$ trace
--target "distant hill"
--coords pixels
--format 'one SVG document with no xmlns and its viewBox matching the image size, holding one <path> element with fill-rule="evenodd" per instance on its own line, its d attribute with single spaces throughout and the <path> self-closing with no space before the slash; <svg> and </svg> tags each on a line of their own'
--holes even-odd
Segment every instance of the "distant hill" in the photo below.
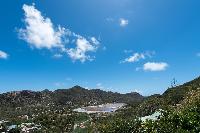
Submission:
<svg viewBox="0 0 200 133">
<path fill-rule="evenodd" d="M 98 89 L 89 90 L 81 87 L 79 86 L 74 86 L 74 87 L 67 89 L 60 89 L 53 91 L 46 90 L 38 92 L 27 90 L 12 92 L 11 92 L 0 94 L 0 107 L 4 106 L 9 107 L 16 107 L 36 105 L 46 105 L 50 104 L 61 105 L 93 105 L 97 104 L 115 102 L 132 103 L 136 103 L 141 102 L 144 98 L 143 96 L 138 93 L 135 92 L 126 94 L 122 94 L 118 93 L 108 92 Z"/>
<path fill-rule="evenodd" d="M 6 93 L 0 94 L 0 109 L 12 108 L 23 107 L 27 107 L 36 106 L 43 107 L 51 105 L 59 106 L 62 108 L 63 106 L 74 107 L 81 106 L 96 105 L 100 104 L 107 103 L 119 102 L 126 103 L 134 107 L 134 111 L 138 114 L 142 116 L 151 114 L 153 112 L 157 109 L 161 108 L 164 106 L 173 105 L 179 104 L 183 100 L 187 93 L 193 90 L 200 88 L 200 77 L 195 79 L 182 85 L 170 88 L 165 91 L 162 95 L 158 94 L 153 95 L 148 97 L 144 97 L 136 92 L 124 94 L 108 91 L 109 92 L 98 89 L 86 89 L 79 86 L 75 86 L 71 88 L 67 89 L 60 89 L 53 91 L 46 90 L 40 91 L 36 91 L 38 92 L 28 90 L 8 92 Z M 138 107 L 135 109 L 136 105 Z"/>
<path fill-rule="evenodd" d="M 143 96 L 136 92 L 124 94 L 109 91 L 109 92 L 98 89 L 87 89 L 77 86 L 67 89 L 60 89 L 53 91 L 45 90 L 36 92 L 34 91 L 27 90 L 11 92 L 0 94 L 0 120 L 8 121 L 11 123 L 6 123 L 8 127 L 13 124 L 30 123 L 31 121 L 35 125 L 42 125 L 42 132 L 72 132 L 78 124 L 86 122 L 85 126 L 93 131 L 113 132 L 117 131 L 120 132 L 124 131 L 129 132 L 158 132 L 172 130 L 169 132 L 182 132 L 182 129 L 186 129 L 186 131 L 200 131 L 197 127 L 199 127 L 200 87 L 200 77 L 195 79 L 182 85 L 176 86 L 169 88 L 162 94 L 156 94 L 146 97 Z M 90 114 L 80 113 L 73 111 L 74 108 L 78 108 L 81 106 L 97 105 L 105 103 L 114 103 L 112 102 L 123 103 L 127 103 L 127 106 L 124 107 L 111 114 Z M 159 109 L 165 110 L 164 116 L 160 117 L 160 120 L 154 122 L 150 121 L 145 124 L 135 121 L 137 117 L 149 116 Z M 152 129 L 153 126 L 156 130 Z M 178 126 L 181 130 L 177 129 Z M 1 123 L 0 126 L 4 126 Z M 0 130 L 0 132 L 5 130 Z M 144 125 L 145 129 L 143 130 Z"/>
</svg>

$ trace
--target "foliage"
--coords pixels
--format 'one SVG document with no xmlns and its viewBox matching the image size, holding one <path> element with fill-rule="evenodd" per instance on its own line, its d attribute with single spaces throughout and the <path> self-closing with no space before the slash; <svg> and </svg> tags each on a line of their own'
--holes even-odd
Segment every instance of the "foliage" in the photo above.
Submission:
<svg viewBox="0 0 200 133">
<path fill-rule="evenodd" d="M 144 97 L 137 93 L 119 94 L 120 93 L 107 92 L 100 90 L 89 90 L 76 86 L 70 89 L 61 89 L 53 92 L 46 90 L 40 92 L 26 91 L 5 93 L 0 95 L 0 120 L 5 120 L 10 122 L 1 124 L 0 132 L 7 131 L 10 125 L 17 125 L 18 128 L 9 130 L 16 133 L 20 131 L 19 125 L 23 123 L 32 123 L 36 125 L 40 125 L 41 129 L 33 132 L 47 132 L 51 133 L 58 132 L 87 132 L 118 133 L 187 133 L 200 132 L 200 78 L 197 79 L 179 86 L 177 86 L 170 88 L 162 95 L 156 94 L 148 97 Z M 98 113 L 89 115 L 85 113 L 77 113 L 73 111 L 74 108 L 84 106 L 100 104 L 111 102 L 123 102 L 127 103 L 127 106 L 113 113 Z M 153 114 L 158 108 L 163 110 L 160 117 L 156 120 L 151 120 L 141 121 L 140 117 Z"/>
<path fill-rule="evenodd" d="M 111 133 L 118 132 L 125 132 L 129 133 L 133 132 L 148 133 L 195 133 L 200 132 L 200 90 L 196 88 L 196 90 L 189 91 L 191 92 L 185 94 L 185 96 L 184 100 L 180 102 L 181 104 L 172 108 L 171 106 L 161 113 L 162 114 L 158 119 L 154 121 L 152 120 L 148 120 L 144 122 L 142 122 L 134 118 L 130 118 L 133 120 L 127 119 L 111 119 L 102 121 L 99 121 L 98 129 L 102 132 L 107 132 Z"/>
<path fill-rule="evenodd" d="M 200 77 L 199 77 L 195 79 L 182 85 L 170 88 L 166 90 L 162 96 L 166 103 L 170 105 L 174 105 L 178 104 L 183 100 L 187 93 L 193 90 L 197 90 L 200 86 Z"/>
</svg>

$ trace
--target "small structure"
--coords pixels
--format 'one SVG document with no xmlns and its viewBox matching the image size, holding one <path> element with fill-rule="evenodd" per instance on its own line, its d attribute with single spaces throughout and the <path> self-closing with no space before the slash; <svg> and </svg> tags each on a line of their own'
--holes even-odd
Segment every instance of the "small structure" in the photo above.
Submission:
<svg viewBox="0 0 200 133">
<path fill-rule="evenodd" d="M 148 120 L 150 120 L 154 121 L 158 119 L 161 115 L 162 113 L 161 112 L 162 110 L 161 109 L 157 111 L 151 115 L 142 117 L 139 119 L 143 122 L 144 122 Z"/>
</svg>

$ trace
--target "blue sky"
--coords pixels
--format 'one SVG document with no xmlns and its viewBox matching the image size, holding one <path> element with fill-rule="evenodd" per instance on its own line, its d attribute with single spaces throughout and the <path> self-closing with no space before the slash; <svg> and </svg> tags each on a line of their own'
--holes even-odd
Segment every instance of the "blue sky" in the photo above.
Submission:
<svg viewBox="0 0 200 133">
<path fill-rule="evenodd" d="M 124 93 L 137 91 L 144 95 L 164 92 L 170 85 L 171 80 L 175 77 L 180 84 L 195 78 L 200 75 L 200 7 L 200 0 L 161 0 L 96 0 L 86 0 L 82 1 L 78 0 L 55 0 L 47 1 L 25 0 L 15 1 L 7 0 L 2 2 L 0 10 L 1 19 L 0 24 L 0 93 L 9 91 L 26 89 L 37 90 L 49 89 L 54 90 L 58 88 L 67 88 L 78 85 L 88 88 L 99 88 L 107 91 L 109 90 Z"/>
</svg>

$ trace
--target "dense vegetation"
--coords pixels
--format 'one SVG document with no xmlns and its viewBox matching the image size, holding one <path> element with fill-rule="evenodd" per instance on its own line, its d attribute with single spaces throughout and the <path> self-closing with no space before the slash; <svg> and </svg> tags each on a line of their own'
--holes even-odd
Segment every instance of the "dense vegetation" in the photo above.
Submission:
<svg viewBox="0 0 200 133">
<path fill-rule="evenodd" d="M 127 133 L 131 132 L 136 133 L 150 132 L 155 133 L 167 133 L 173 132 L 182 133 L 200 132 L 200 78 L 197 79 L 179 86 L 175 86 L 168 89 L 162 95 L 156 94 L 148 97 L 144 97 L 136 93 L 122 94 L 102 91 L 97 89 L 95 90 L 89 90 L 76 86 L 70 89 L 62 89 L 54 91 L 54 92 L 46 90 L 40 92 L 26 91 L 5 93 L 0 95 L 0 120 L 9 121 L 5 123 L 0 123 L 0 132 L 8 131 L 9 125 L 17 125 L 16 127 L 10 130 L 10 132 L 20 132 L 24 123 L 29 123 L 28 127 L 34 127 L 33 132 L 89 132 L 120 133 Z M 113 113 L 95 114 L 78 113 L 73 111 L 74 108 L 90 105 L 95 105 L 105 103 L 111 103 L 114 102 L 123 102 L 128 104 L 125 107 Z M 140 118 L 152 114 L 161 108 L 161 115 L 155 120 L 150 120 L 142 121 Z"/>
<path fill-rule="evenodd" d="M 103 118 L 99 121 L 97 126 L 99 131 L 107 133 L 107 132 L 120 133 L 134 132 L 137 133 L 149 132 L 156 133 L 196 133 L 200 132 L 200 78 L 196 79 L 183 85 L 170 88 L 162 95 L 154 95 L 147 98 L 140 104 L 133 108 L 129 108 L 122 111 L 121 115 L 111 117 L 113 118 L 105 119 Z M 159 109 L 163 109 L 160 116 L 157 120 L 151 120 L 141 121 L 139 116 L 143 116 L 151 114 Z M 137 115 L 126 115 L 127 113 L 129 114 L 131 112 Z"/>
<path fill-rule="evenodd" d="M 106 121 L 101 120 L 98 124 L 99 131 L 107 133 L 108 132 L 119 133 L 136 132 L 141 133 L 145 132 L 160 133 L 199 133 L 200 131 L 200 92 L 199 90 L 197 91 L 192 91 L 188 93 L 187 94 L 185 98 L 178 107 L 173 107 L 167 110 L 163 111 L 162 110 L 162 114 L 159 119 L 158 119 L 154 121 L 151 120 L 143 122 L 140 120 L 136 118 L 128 119 L 124 119 L 123 117 L 110 120 L 103 119 Z"/>
<path fill-rule="evenodd" d="M 138 93 L 134 92 L 126 94 L 122 94 L 118 93 L 108 92 L 97 89 L 90 90 L 82 88 L 83 87 L 77 86 L 72 87 L 74 88 L 66 89 L 61 89 L 54 91 L 45 90 L 40 92 L 29 91 L 29 90 L 11 92 L 0 94 L 0 107 L 20 107 L 32 105 L 41 105 L 45 106 L 50 104 L 63 105 L 92 105 L 106 103 L 118 102 L 133 103 L 140 102 L 145 98 Z"/>
</svg>

